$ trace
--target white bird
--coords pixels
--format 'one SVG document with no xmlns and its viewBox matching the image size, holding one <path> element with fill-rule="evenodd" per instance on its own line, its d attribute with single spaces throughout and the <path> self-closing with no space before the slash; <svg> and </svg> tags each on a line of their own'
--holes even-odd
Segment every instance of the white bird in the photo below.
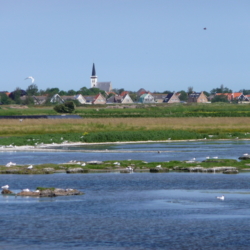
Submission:
<svg viewBox="0 0 250 250">
<path fill-rule="evenodd" d="M 9 185 L 6 185 L 1 187 L 4 191 L 5 190 L 9 189 Z"/>
<path fill-rule="evenodd" d="M 218 156 L 216 156 L 212 158 L 217 159 L 218 159 Z"/>
<path fill-rule="evenodd" d="M 30 190 L 28 189 L 24 189 L 21 191 L 26 192 L 30 192 Z"/>
<path fill-rule="evenodd" d="M 28 77 L 23 80 L 30 79 L 31 79 L 32 83 L 34 83 L 35 79 L 31 76 Z"/>
<path fill-rule="evenodd" d="M 33 165 L 31 165 L 26 168 L 28 169 L 32 169 L 33 167 Z"/>
<path fill-rule="evenodd" d="M 128 171 L 133 172 L 133 168 L 130 166 L 129 166 L 125 169 Z"/>
<path fill-rule="evenodd" d="M 119 162 L 115 162 L 112 164 L 116 165 L 120 165 L 120 163 Z"/>
<path fill-rule="evenodd" d="M 6 168 L 7 167 L 15 166 L 17 164 L 15 163 L 10 162 L 6 164 Z"/>
<path fill-rule="evenodd" d="M 217 199 L 224 200 L 225 198 L 223 194 L 222 196 L 218 196 Z"/>
<path fill-rule="evenodd" d="M 82 163 L 81 167 L 82 166 L 86 166 L 86 163 Z"/>
<path fill-rule="evenodd" d="M 191 161 L 195 161 L 196 159 L 197 158 L 192 158 Z"/>
<path fill-rule="evenodd" d="M 249 155 L 247 154 L 249 153 L 246 153 L 242 155 L 246 156 Z"/>
<path fill-rule="evenodd" d="M 162 165 L 158 165 L 154 168 L 159 169 L 163 168 L 160 166 Z"/>
<path fill-rule="evenodd" d="M 208 157 L 207 155 L 206 159 L 210 159 L 209 155 Z"/>
</svg>

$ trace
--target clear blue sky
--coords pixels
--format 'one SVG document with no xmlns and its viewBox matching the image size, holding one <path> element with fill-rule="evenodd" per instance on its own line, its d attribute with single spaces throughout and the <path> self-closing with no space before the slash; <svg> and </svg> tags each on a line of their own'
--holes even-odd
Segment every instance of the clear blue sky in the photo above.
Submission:
<svg viewBox="0 0 250 250">
<path fill-rule="evenodd" d="M 24 81 L 24 77 L 33 76 L 39 89 L 57 87 L 61 90 L 78 90 L 82 87 L 90 88 L 90 78 L 93 61 L 95 64 L 98 81 L 111 81 L 114 88 L 123 88 L 127 90 L 137 91 L 140 87 L 152 91 L 161 91 L 168 90 L 172 91 L 185 90 L 191 85 L 195 91 L 210 90 L 218 87 L 222 84 L 234 91 L 245 88 L 250 90 L 250 0 L 244 0 L 5 0 L 0 0 L 0 90 L 13 91 L 17 86 L 25 90 L 31 83 L 30 79 Z"/>
</svg>

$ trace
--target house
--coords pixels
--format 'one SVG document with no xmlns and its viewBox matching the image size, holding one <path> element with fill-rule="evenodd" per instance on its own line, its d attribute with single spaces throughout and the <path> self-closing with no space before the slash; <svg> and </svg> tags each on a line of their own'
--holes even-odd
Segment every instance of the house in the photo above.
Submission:
<svg viewBox="0 0 250 250">
<path fill-rule="evenodd" d="M 74 100 L 78 100 L 80 102 L 78 103 L 85 104 L 86 103 L 86 99 L 80 94 L 78 94 L 74 96 Z"/>
<path fill-rule="evenodd" d="M 97 81 L 97 77 L 95 68 L 95 64 L 93 62 L 92 73 L 92 74 L 90 78 L 91 80 L 91 88 L 99 88 L 101 90 L 105 91 L 106 93 L 111 92 L 112 88 L 112 86 L 111 82 L 99 82 Z"/>
<path fill-rule="evenodd" d="M 162 103 L 164 99 L 166 96 L 166 94 L 158 94 L 152 93 L 154 94 L 150 94 L 153 96 L 156 103 Z"/>
<path fill-rule="evenodd" d="M 83 96 L 83 97 L 85 100 L 85 104 L 92 104 L 95 99 L 96 95 L 91 95 L 87 96 Z"/>
<path fill-rule="evenodd" d="M 46 96 L 32 96 L 34 101 L 34 104 L 37 105 L 41 105 L 45 104 L 48 97 Z"/>
<path fill-rule="evenodd" d="M 54 94 L 50 100 L 51 103 L 58 103 L 63 104 L 64 103 L 64 99 L 62 98 L 61 97 L 59 94 L 55 94 L 55 96 Z"/>
<path fill-rule="evenodd" d="M 248 99 L 248 97 L 243 95 L 243 93 L 241 92 L 234 92 L 232 93 L 217 93 L 214 95 L 219 96 L 226 96 L 229 102 L 231 102 L 235 100 L 243 101 L 247 101 Z"/>
<path fill-rule="evenodd" d="M 163 101 L 165 103 L 180 103 L 180 99 L 179 99 L 178 95 L 175 94 L 177 93 L 169 93 L 168 95 L 167 93 L 167 97 L 166 95 Z"/>
<path fill-rule="evenodd" d="M 119 95 L 113 95 L 107 99 L 107 103 L 122 103 L 122 101 L 123 97 Z"/>
<path fill-rule="evenodd" d="M 148 94 L 144 94 L 140 96 L 139 102 L 142 103 L 155 103 L 154 97 L 149 93 Z"/>
<path fill-rule="evenodd" d="M 122 104 L 129 104 L 134 103 L 129 94 L 128 93 L 123 96 L 121 97 L 123 97 Z"/>
<path fill-rule="evenodd" d="M 106 104 L 106 98 L 100 93 L 96 96 L 95 95 L 94 101 L 93 99 L 92 104 Z"/>
<path fill-rule="evenodd" d="M 124 90 L 124 93 L 123 93 L 119 95 L 113 95 L 109 98 L 107 99 L 107 103 L 115 103 L 128 104 L 133 103 L 133 101 L 129 95 L 130 94 L 126 94 Z"/>
<path fill-rule="evenodd" d="M 136 96 L 141 96 L 143 92 L 144 93 L 147 91 L 143 88 L 142 88 L 138 90 L 136 94 L 138 95 Z"/>
<path fill-rule="evenodd" d="M 208 101 L 207 97 L 206 96 L 203 92 L 194 92 L 188 95 L 188 99 L 187 102 L 190 103 L 207 103 Z"/>
</svg>

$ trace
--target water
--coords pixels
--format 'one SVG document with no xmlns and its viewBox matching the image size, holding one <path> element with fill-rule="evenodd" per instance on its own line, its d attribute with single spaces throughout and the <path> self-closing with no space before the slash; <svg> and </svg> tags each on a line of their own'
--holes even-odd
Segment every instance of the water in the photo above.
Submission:
<svg viewBox="0 0 250 250">
<path fill-rule="evenodd" d="M 0 186 L 9 184 L 11 191 L 18 192 L 24 188 L 35 189 L 39 186 L 66 188 L 75 188 L 85 193 L 85 195 L 53 198 L 41 198 L 6 196 L 0 196 L 0 249 L 97 249 L 123 250 L 128 249 L 229 249 L 249 249 L 250 241 L 250 173 L 243 173 L 236 175 L 197 173 L 179 173 L 172 172 L 159 174 L 143 173 L 122 174 L 118 173 L 88 174 L 20 175 L 0 175 Z M 199 160 L 203 160 L 206 156 L 235 159 L 244 153 L 249 153 L 249 141 L 214 141 L 212 142 L 185 142 L 109 145 L 71 148 L 69 152 L 0 152 L 0 164 L 5 164 L 10 161 L 20 164 L 61 163 L 74 159 L 81 160 L 106 160 L 139 159 L 148 161 L 187 160 L 195 157 Z M 226 195 L 224 202 L 215 198 L 222 195 Z"/>
<path fill-rule="evenodd" d="M 142 160 L 150 162 L 157 162 L 175 160 L 188 160 L 195 158 L 199 161 L 203 160 L 208 156 L 212 157 L 217 156 L 220 158 L 236 159 L 245 153 L 250 153 L 250 147 L 249 140 L 240 140 L 236 141 L 228 141 L 186 142 L 151 143 L 141 144 L 122 144 L 98 145 L 75 147 L 51 147 L 58 149 L 67 149 L 67 152 L 17 152 L 19 151 L 8 152 L 0 151 L 0 165 L 6 165 L 9 161 L 21 164 L 31 164 L 54 163 L 63 163 L 72 160 L 85 161 L 100 160 L 98 161 L 117 160 L 125 160 L 129 159 L 136 160 Z"/>
<path fill-rule="evenodd" d="M 1 249 L 120 249 L 249 249 L 250 241 L 249 231 L 250 227 L 250 186 L 250 173 L 235 175 L 187 173 L 176 173 L 155 174 L 145 173 L 121 174 L 110 173 L 106 174 L 79 174 L 69 175 L 65 174 L 45 175 L 0 175 L 0 183 L 8 183 L 13 191 L 17 192 L 23 188 L 34 189 L 38 186 L 50 186 L 75 188 L 85 192 L 85 195 L 79 196 L 48 198 L 36 198 L 5 196 L 0 197 L 1 214 L 0 219 L 0 233 Z M 216 195 L 225 195 L 225 201 L 216 199 Z"/>
</svg>

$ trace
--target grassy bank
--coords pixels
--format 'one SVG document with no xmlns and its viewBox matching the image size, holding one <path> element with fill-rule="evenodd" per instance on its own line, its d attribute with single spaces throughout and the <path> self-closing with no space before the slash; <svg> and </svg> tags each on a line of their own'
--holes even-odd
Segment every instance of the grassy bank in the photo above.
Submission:
<svg viewBox="0 0 250 250">
<path fill-rule="evenodd" d="M 235 119 L 227 118 L 192 118 L 187 118 L 120 118 L 100 119 L 60 120 L 54 120 L 40 119 L 36 120 L 30 119 L 26 119 L 21 122 L 18 120 L 0 120 L 0 145 L 37 145 L 42 143 L 46 144 L 51 143 L 61 143 L 65 141 L 72 142 L 103 142 L 130 141 L 167 140 L 171 137 L 171 140 L 194 139 L 237 139 L 250 138 L 250 118 L 239 118 Z"/>
<path fill-rule="evenodd" d="M 123 170 L 127 167 L 131 165 L 134 170 L 138 172 L 143 171 L 148 171 L 153 168 L 160 164 L 163 172 L 171 170 L 178 171 L 178 169 L 183 169 L 193 167 L 202 167 L 207 169 L 211 168 L 220 167 L 234 167 L 240 170 L 245 170 L 249 169 L 250 164 L 250 160 L 240 161 L 233 160 L 227 159 L 218 159 L 216 160 L 206 160 L 203 162 L 191 162 L 181 161 L 159 162 L 154 162 L 148 163 L 144 161 L 136 160 L 129 160 L 119 161 L 120 165 L 118 166 L 114 164 L 117 161 L 105 161 L 97 165 L 85 163 L 85 166 L 82 166 L 83 162 L 72 164 L 45 164 L 37 165 L 33 166 L 33 169 L 27 169 L 28 165 L 18 166 L 14 166 L 6 168 L 5 166 L 0 166 L 0 174 L 50 174 L 59 172 L 63 172 L 68 173 L 77 168 L 76 173 L 84 173 L 100 171 L 102 172 L 119 171 Z M 187 170 L 180 170 L 183 171 L 189 171 Z"/>
<path fill-rule="evenodd" d="M 211 104 L 144 104 L 122 105 L 117 104 L 115 105 L 86 105 L 80 106 L 76 108 L 75 113 L 83 117 L 88 118 L 129 118 L 172 117 L 250 117 L 250 104 L 239 104 L 217 103 Z M 53 110 L 53 106 L 25 106 L 11 105 L 9 106 L 0 106 L 0 116 L 27 115 L 54 115 L 57 113 Z"/>
</svg>

